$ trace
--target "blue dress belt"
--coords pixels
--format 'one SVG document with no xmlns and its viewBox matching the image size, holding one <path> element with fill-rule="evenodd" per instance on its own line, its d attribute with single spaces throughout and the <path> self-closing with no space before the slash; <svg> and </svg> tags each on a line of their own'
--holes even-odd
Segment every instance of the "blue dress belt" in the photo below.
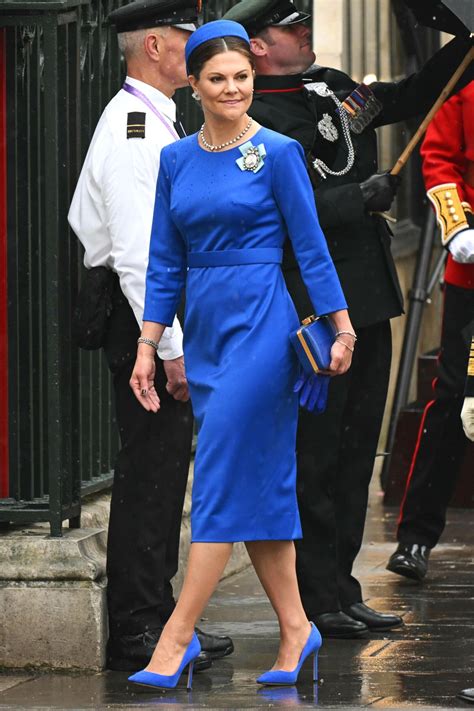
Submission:
<svg viewBox="0 0 474 711">
<path fill-rule="evenodd" d="M 200 252 L 189 252 L 187 256 L 189 268 L 230 266 L 269 263 L 281 264 L 284 251 L 280 248 L 269 247 L 267 248 L 257 248 Z"/>
</svg>

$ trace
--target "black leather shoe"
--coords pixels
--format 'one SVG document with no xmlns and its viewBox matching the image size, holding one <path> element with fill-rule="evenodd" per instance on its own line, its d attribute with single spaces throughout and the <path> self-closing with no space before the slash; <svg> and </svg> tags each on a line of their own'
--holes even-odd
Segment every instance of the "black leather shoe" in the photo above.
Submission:
<svg viewBox="0 0 474 711">
<path fill-rule="evenodd" d="M 379 612 L 369 607 L 360 601 L 359 603 L 355 603 L 345 610 L 345 613 L 354 619 L 364 623 L 368 627 L 370 631 L 386 631 L 403 625 L 403 621 L 401 617 L 393 614 L 388 614 Z"/>
<path fill-rule="evenodd" d="M 465 701 L 470 703 L 474 703 L 474 688 L 469 688 L 461 691 L 457 696 L 461 699 Z"/>
<path fill-rule="evenodd" d="M 123 635 L 119 637 L 111 637 L 108 639 L 106 652 L 106 667 L 111 670 L 122 671 L 137 671 L 148 665 L 161 633 L 161 629 L 147 631 L 137 635 Z M 201 671 L 212 667 L 212 660 L 209 654 L 202 650 L 195 662 L 195 671 Z"/>
<path fill-rule="evenodd" d="M 426 546 L 417 544 L 404 544 L 400 543 L 395 551 L 389 559 L 386 569 L 396 574 L 421 582 L 426 575 L 428 570 L 428 561 L 431 549 Z"/>
<path fill-rule="evenodd" d="M 234 650 L 234 646 L 231 638 L 227 636 L 212 635 L 204 632 L 196 626 L 195 630 L 203 651 L 209 654 L 211 659 L 217 659 L 231 654 Z"/>
<path fill-rule="evenodd" d="M 318 628 L 323 638 L 338 638 L 342 639 L 361 638 L 367 637 L 369 632 L 367 625 L 350 617 L 342 611 L 319 614 L 310 618 Z"/>
</svg>

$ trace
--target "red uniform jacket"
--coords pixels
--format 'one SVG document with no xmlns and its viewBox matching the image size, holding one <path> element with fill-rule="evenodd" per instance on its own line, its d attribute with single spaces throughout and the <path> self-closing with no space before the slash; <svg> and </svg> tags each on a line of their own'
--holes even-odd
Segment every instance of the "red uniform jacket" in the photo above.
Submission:
<svg viewBox="0 0 474 711">
<path fill-rule="evenodd" d="M 471 222 L 474 216 L 468 212 L 474 212 L 474 80 L 444 104 L 435 116 L 428 128 L 421 150 L 423 161 L 423 173 L 427 191 L 445 183 L 455 183 L 468 218 Z M 460 264 L 454 261 L 449 253 L 445 276 L 445 282 L 474 290 L 474 264 Z"/>
</svg>

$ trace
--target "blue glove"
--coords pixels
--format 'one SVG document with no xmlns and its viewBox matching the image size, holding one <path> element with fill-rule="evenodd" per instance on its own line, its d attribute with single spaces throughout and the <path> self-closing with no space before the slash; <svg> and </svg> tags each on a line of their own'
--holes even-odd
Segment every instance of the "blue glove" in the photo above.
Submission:
<svg viewBox="0 0 474 711">
<path fill-rule="evenodd" d="M 316 414 L 320 414 L 325 411 L 327 402 L 330 376 L 324 375 L 313 374 L 309 376 L 301 372 L 294 387 L 294 392 L 299 393 L 299 402 L 300 406 Z"/>
</svg>

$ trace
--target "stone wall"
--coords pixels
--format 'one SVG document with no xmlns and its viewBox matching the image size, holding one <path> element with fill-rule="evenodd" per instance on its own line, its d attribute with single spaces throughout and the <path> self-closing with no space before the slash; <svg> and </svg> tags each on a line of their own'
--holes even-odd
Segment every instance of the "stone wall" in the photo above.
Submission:
<svg viewBox="0 0 474 711">
<path fill-rule="evenodd" d="M 107 633 L 105 587 L 105 530 L 93 528 L 72 529 L 66 530 L 63 538 L 49 538 L 47 526 L 36 525 L 28 529 L 13 528 L 0 536 L 0 667 L 13 668 L 50 668 L 99 670 L 103 667 Z"/>
</svg>

